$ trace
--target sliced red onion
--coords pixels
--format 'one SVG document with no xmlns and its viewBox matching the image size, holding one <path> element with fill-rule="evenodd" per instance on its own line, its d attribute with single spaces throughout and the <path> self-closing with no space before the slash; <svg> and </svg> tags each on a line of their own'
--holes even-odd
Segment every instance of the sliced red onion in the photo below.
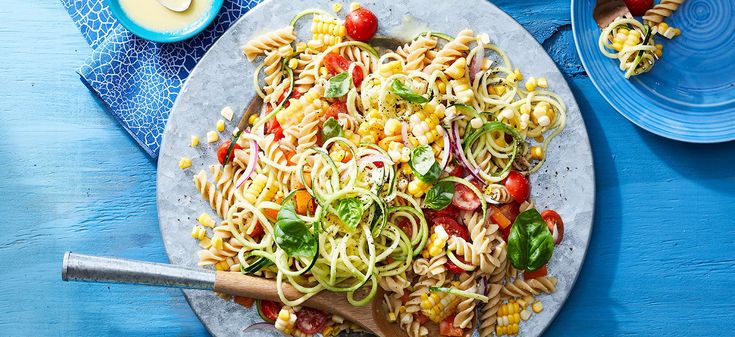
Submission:
<svg viewBox="0 0 735 337">
<path fill-rule="evenodd" d="M 480 71 L 484 62 L 484 50 L 480 53 L 476 53 L 473 57 L 471 61 L 469 69 L 470 73 L 469 72 L 470 83 L 474 83 L 475 78 Z"/>
<path fill-rule="evenodd" d="M 258 157 L 259 148 L 257 144 L 254 140 L 250 139 L 250 155 L 248 163 L 246 168 L 243 174 L 236 184 L 236 188 L 238 188 L 251 176 L 255 169 L 257 163 Z"/>
<path fill-rule="evenodd" d="M 480 177 L 478 168 L 474 167 L 466 158 L 461 145 L 461 140 L 459 136 L 459 132 L 458 123 L 454 121 L 452 128 L 453 135 L 455 139 L 455 151 L 457 155 L 460 159 L 461 164 L 469 171 L 471 175 L 477 179 L 482 182 L 484 180 Z"/>
<path fill-rule="evenodd" d="M 488 282 L 487 277 L 483 276 L 479 281 L 480 288 L 479 289 L 479 294 L 485 295 L 487 294 L 488 286 Z"/>
<path fill-rule="evenodd" d="M 275 328 L 274 324 L 265 322 L 259 322 L 261 323 L 256 323 L 249 326 L 242 331 L 245 332 L 250 332 L 256 330 L 268 330 L 276 332 L 278 332 L 279 331 Z"/>
<path fill-rule="evenodd" d="M 447 130 L 446 129 L 443 133 L 443 138 L 444 142 L 442 155 L 442 159 L 440 165 L 441 169 L 443 170 L 446 168 L 449 161 L 451 148 L 451 143 L 449 135 Z"/>
<path fill-rule="evenodd" d="M 408 124 L 404 122 L 402 124 L 401 134 L 403 142 L 406 147 L 412 148 L 411 144 L 408 137 Z"/>
</svg>

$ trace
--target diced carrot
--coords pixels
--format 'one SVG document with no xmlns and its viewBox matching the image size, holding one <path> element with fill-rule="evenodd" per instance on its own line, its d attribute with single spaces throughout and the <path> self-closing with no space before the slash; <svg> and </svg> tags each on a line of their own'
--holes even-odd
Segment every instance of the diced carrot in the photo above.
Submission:
<svg viewBox="0 0 735 337">
<path fill-rule="evenodd" d="M 348 149 L 346 150 L 345 151 L 345 155 L 342 160 L 342 163 L 346 163 L 350 161 L 352 158 L 352 152 Z"/>
<path fill-rule="evenodd" d="M 248 308 L 252 307 L 253 303 L 254 303 L 254 299 L 247 297 L 238 296 L 234 296 L 234 302 Z"/>
<path fill-rule="evenodd" d="M 310 202 L 312 198 L 310 194 L 305 190 L 299 190 L 295 192 L 294 199 L 296 208 L 296 212 L 301 215 L 306 215 Z"/>
<path fill-rule="evenodd" d="M 265 208 L 263 210 L 264 215 L 269 218 L 272 219 L 277 219 L 278 212 L 279 211 L 275 209 Z"/>
<path fill-rule="evenodd" d="M 511 225 L 510 221 L 498 208 L 494 206 L 490 206 L 492 210 L 492 212 L 490 216 L 492 221 L 498 225 L 501 229 L 504 229 Z"/>
</svg>

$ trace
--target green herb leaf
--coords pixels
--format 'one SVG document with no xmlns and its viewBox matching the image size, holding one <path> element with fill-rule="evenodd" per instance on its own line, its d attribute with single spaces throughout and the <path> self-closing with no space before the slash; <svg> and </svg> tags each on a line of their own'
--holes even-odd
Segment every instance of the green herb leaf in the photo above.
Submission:
<svg viewBox="0 0 735 337">
<path fill-rule="evenodd" d="M 422 145 L 413 149 L 411 153 L 411 157 L 409 161 L 409 165 L 416 176 L 421 180 L 428 183 L 431 183 L 437 180 L 441 174 L 441 169 L 436 161 L 434 157 L 433 150 L 427 145 Z"/>
<path fill-rule="evenodd" d="M 340 219 L 346 226 L 352 229 L 355 229 L 361 220 L 364 212 L 364 209 L 361 201 L 356 198 L 350 198 L 348 199 L 343 199 L 339 201 L 336 208 Z"/>
<path fill-rule="evenodd" d="M 295 210 L 293 201 L 287 201 L 279 211 L 275 225 L 274 232 L 275 240 L 279 247 L 285 251 L 290 256 L 314 257 L 317 252 L 317 243 L 315 237 L 309 230 L 305 222 L 298 217 Z"/>
<path fill-rule="evenodd" d="M 429 101 L 426 97 L 417 94 L 413 92 L 404 84 L 398 80 L 394 80 L 391 84 L 391 91 L 400 97 L 407 101 L 411 103 L 425 103 Z"/>
<path fill-rule="evenodd" d="M 352 83 L 352 79 L 351 75 L 347 72 L 343 72 L 336 75 L 329 79 L 327 87 L 325 91 L 324 97 L 330 98 L 334 98 L 344 96 L 348 92 L 350 88 L 350 84 Z"/>
<path fill-rule="evenodd" d="M 508 239 L 508 256 L 513 266 L 517 269 L 529 271 L 534 271 L 544 266 L 550 259 L 554 249 L 553 237 L 549 231 L 544 220 L 536 209 L 530 209 L 518 215 L 512 226 Z"/>
<path fill-rule="evenodd" d="M 453 183 L 448 181 L 444 181 L 438 183 L 431 188 L 426 194 L 425 199 L 426 206 L 432 209 L 439 210 L 446 208 L 451 202 L 455 192 L 455 187 Z"/>
<path fill-rule="evenodd" d="M 326 121 L 325 121 L 322 127 L 322 140 L 325 142 L 330 139 L 334 137 L 342 137 L 344 134 L 343 129 L 336 119 L 331 117 Z"/>
</svg>

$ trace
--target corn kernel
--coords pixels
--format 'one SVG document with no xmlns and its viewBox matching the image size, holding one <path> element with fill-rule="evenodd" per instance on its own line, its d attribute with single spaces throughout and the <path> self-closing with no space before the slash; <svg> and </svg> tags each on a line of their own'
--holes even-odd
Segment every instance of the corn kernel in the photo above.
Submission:
<svg viewBox="0 0 735 337">
<path fill-rule="evenodd" d="M 259 121 L 259 116 L 255 114 L 254 114 L 249 117 L 248 121 L 251 125 L 257 123 L 258 119 Z"/>
<path fill-rule="evenodd" d="M 662 33 L 666 31 L 669 27 L 668 23 L 662 22 L 657 25 L 658 31 Z"/>
<path fill-rule="evenodd" d="M 202 226 L 196 225 L 192 228 L 191 236 L 194 238 L 201 240 L 206 237 L 206 231 Z"/>
<path fill-rule="evenodd" d="M 508 312 L 508 309 L 507 304 L 502 304 L 498 311 L 498 316 L 506 316 Z"/>
<path fill-rule="evenodd" d="M 324 46 L 324 45 L 323 41 L 319 40 L 312 39 L 307 42 L 307 45 L 309 48 L 318 50 Z"/>
<path fill-rule="evenodd" d="M 515 78 L 520 81 L 521 80 L 523 80 L 523 77 L 519 69 L 517 67 L 514 71 Z"/>
<path fill-rule="evenodd" d="M 218 141 L 219 140 L 219 136 L 217 132 L 215 131 L 209 131 L 207 134 L 207 142 L 209 143 L 213 143 Z"/>
<path fill-rule="evenodd" d="M 513 325 L 509 325 L 508 330 L 508 334 L 511 335 L 515 335 L 518 333 L 519 329 L 518 324 L 511 324 Z"/>
<path fill-rule="evenodd" d="M 514 73 L 511 73 L 507 75 L 505 79 L 507 82 L 511 82 L 512 83 L 516 81 L 516 77 Z"/>
<path fill-rule="evenodd" d="M 360 3 L 356 2 L 352 2 L 349 7 L 350 11 L 354 11 L 360 8 L 361 7 Z"/>
<path fill-rule="evenodd" d="M 513 318 L 512 321 L 514 324 L 518 324 L 520 321 L 520 314 L 521 313 L 517 312 L 513 314 Z"/>
<path fill-rule="evenodd" d="M 520 312 L 520 318 L 525 321 L 529 319 L 531 315 L 531 311 L 527 309 Z"/>
<path fill-rule="evenodd" d="M 179 166 L 182 170 L 190 167 L 192 163 L 190 158 L 186 157 L 182 157 L 180 161 L 179 162 Z"/>
<path fill-rule="evenodd" d="M 225 124 L 224 120 L 221 120 L 221 119 L 216 122 L 216 127 L 217 131 L 222 132 L 225 130 Z"/>
<path fill-rule="evenodd" d="M 300 53 L 305 51 L 307 47 L 307 44 L 303 42 L 300 42 L 296 43 L 296 52 Z"/>
<path fill-rule="evenodd" d="M 206 213 L 202 213 L 197 219 L 198 222 L 203 226 L 212 228 L 215 227 L 215 222 L 214 220 L 210 215 Z"/>
<path fill-rule="evenodd" d="M 525 88 L 529 91 L 533 91 L 535 90 L 537 86 L 537 82 L 535 78 L 534 77 L 530 77 L 526 82 L 525 84 Z"/>
<path fill-rule="evenodd" d="M 222 238 L 218 235 L 214 235 L 212 239 L 212 245 L 215 249 L 222 250 L 224 247 L 224 243 Z"/>
<path fill-rule="evenodd" d="M 332 11 L 336 13 L 337 13 L 341 11 L 343 7 L 342 3 L 336 3 L 332 4 Z"/>
<path fill-rule="evenodd" d="M 623 48 L 623 44 L 618 42 L 616 42 L 612 44 L 612 48 L 617 51 L 621 51 Z"/>
<path fill-rule="evenodd" d="M 543 304 L 539 301 L 535 301 L 532 306 L 532 310 L 536 313 L 540 313 L 543 309 Z"/>
<path fill-rule="evenodd" d="M 482 119 L 478 117 L 474 117 L 470 122 L 470 124 L 473 128 L 478 129 L 481 127 L 482 127 L 483 123 Z"/>
<path fill-rule="evenodd" d="M 499 85 L 495 87 L 495 90 L 498 96 L 502 96 L 506 91 L 507 89 L 506 87 L 502 85 Z"/>
<path fill-rule="evenodd" d="M 532 159 L 541 160 L 544 158 L 544 151 L 542 147 L 538 146 L 532 146 L 530 150 L 531 157 Z"/>
<path fill-rule="evenodd" d="M 199 137 L 196 135 L 192 135 L 191 138 L 191 147 L 197 147 L 199 145 L 200 141 Z"/>
<path fill-rule="evenodd" d="M 298 66 L 298 60 L 295 58 L 291 58 L 288 63 L 288 67 L 292 69 L 296 69 Z"/>
<path fill-rule="evenodd" d="M 548 83 L 546 79 L 547 78 L 541 77 L 537 79 L 537 85 L 542 88 L 546 88 L 548 87 Z"/>
<path fill-rule="evenodd" d="M 229 121 L 231 121 L 233 117 L 234 113 L 233 109 L 231 107 L 227 106 L 226 106 L 220 111 L 220 115 Z"/>
</svg>

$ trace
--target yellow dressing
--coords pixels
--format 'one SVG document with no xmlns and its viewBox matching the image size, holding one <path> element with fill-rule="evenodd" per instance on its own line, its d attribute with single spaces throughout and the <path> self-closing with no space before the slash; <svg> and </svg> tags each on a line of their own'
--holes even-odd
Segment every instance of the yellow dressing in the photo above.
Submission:
<svg viewBox="0 0 735 337">
<path fill-rule="evenodd" d="M 119 0 L 120 6 L 132 21 L 141 26 L 152 31 L 163 32 L 174 32 L 179 31 L 199 21 L 205 19 L 205 14 L 212 8 L 213 0 L 192 0 L 191 5 L 187 10 L 180 12 L 176 12 L 168 9 L 163 6 L 156 0 Z"/>
</svg>

